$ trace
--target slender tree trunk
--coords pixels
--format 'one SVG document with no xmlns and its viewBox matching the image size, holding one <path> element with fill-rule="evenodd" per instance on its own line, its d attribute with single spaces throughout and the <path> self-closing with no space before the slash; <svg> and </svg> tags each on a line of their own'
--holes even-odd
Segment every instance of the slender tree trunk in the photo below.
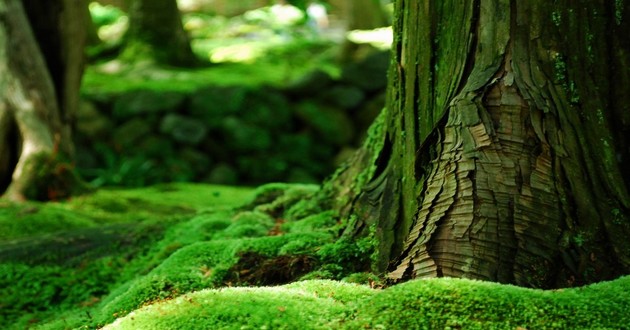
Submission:
<svg viewBox="0 0 630 330">
<path fill-rule="evenodd" d="M 630 44 L 625 31 L 630 31 L 630 5 L 623 2 L 517 0 L 421 1 L 396 1 L 395 39 L 388 108 L 377 129 L 373 129 L 372 140 L 351 165 L 339 171 L 325 187 L 335 206 L 355 222 L 348 225 L 348 234 L 356 234 L 373 224 L 380 240 L 380 262 L 373 266 L 396 281 L 416 277 L 467 277 L 535 287 L 563 287 L 607 279 L 630 272 L 630 199 L 628 192 L 630 157 L 628 134 L 630 127 Z"/>
<path fill-rule="evenodd" d="M 50 1 L 45 3 L 26 1 L 10 0 L 2 0 L 1 10 L 2 24 L 0 32 L 0 67 L 3 73 L 0 85 L 0 107 L 3 113 L 0 117 L 0 126 L 8 128 L 16 127 L 16 130 L 2 130 L 5 137 L 0 152 L 7 160 L 0 164 L 0 176 L 3 182 L 4 197 L 14 200 L 21 200 L 29 198 L 46 198 L 53 182 L 51 175 L 72 177 L 68 172 L 60 170 L 57 163 L 62 154 L 69 161 L 73 153 L 70 126 L 78 104 L 80 79 L 82 72 L 85 17 L 86 11 L 81 0 Z M 35 28 L 31 30 L 31 22 L 35 22 Z M 30 17 L 25 13 L 25 7 Z"/>
<path fill-rule="evenodd" d="M 131 0 L 129 16 L 130 22 L 125 49 L 122 55 L 124 59 L 132 61 L 150 59 L 158 63 L 182 66 L 191 66 L 197 64 L 197 60 L 191 49 L 190 41 L 183 27 L 180 14 L 176 0 Z"/>
</svg>

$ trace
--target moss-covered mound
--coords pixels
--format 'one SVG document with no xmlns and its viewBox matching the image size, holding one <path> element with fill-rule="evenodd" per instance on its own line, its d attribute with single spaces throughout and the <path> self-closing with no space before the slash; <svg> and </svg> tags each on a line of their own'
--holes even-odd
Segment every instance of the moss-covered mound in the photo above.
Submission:
<svg viewBox="0 0 630 330">
<path fill-rule="evenodd" d="M 383 289 L 379 278 L 367 272 L 375 243 L 372 237 L 356 240 L 338 238 L 344 223 L 316 199 L 319 186 L 273 184 L 254 189 L 185 184 L 169 184 L 140 189 L 104 190 L 64 202 L 15 204 L 0 202 L 0 329 L 76 329 L 81 328 L 134 329 L 317 329 L 339 328 L 438 329 L 444 328 L 483 329 L 567 329 L 620 329 L 630 324 L 630 299 L 625 294 L 630 288 L 630 277 L 580 288 L 554 291 L 533 290 L 485 282 L 452 279 L 418 280 Z"/>
<path fill-rule="evenodd" d="M 245 288 L 231 288 L 215 290 L 203 290 L 141 308 L 109 325 L 105 329 L 586 329 L 621 329 L 630 324 L 630 315 L 627 311 L 629 298 L 625 294 L 630 287 L 630 276 L 611 282 L 597 284 L 582 288 L 557 291 L 542 291 L 478 281 L 445 278 L 429 280 L 416 280 L 382 290 L 373 290 L 366 286 L 333 281 L 305 281 L 279 287 Z"/>
</svg>

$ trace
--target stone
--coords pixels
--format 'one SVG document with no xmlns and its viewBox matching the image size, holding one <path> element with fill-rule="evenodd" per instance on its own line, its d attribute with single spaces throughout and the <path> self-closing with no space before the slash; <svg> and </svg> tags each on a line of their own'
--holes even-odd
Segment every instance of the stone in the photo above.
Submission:
<svg viewBox="0 0 630 330">
<path fill-rule="evenodd" d="M 230 116 L 237 115 L 242 106 L 245 101 L 247 89 L 243 87 L 210 86 L 199 89 L 191 95 L 188 109 L 188 113 L 192 116 L 204 122 L 208 128 L 212 129 L 217 128 L 221 125 L 221 119 Z"/>
<path fill-rule="evenodd" d="M 272 182 L 281 180 L 285 177 L 285 173 L 288 168 L 288 165 L 285 160 L 281 159 L 278 155 L 259 155 L 250 157 L 248 156 L 237 158 L 237 166 L 243 177 L 247 179 L 249 184 L 258 184 L 268 182 Z"/>
<path fill-rule="evenodd" d="M 354 85 L 368 92 L 372 92 L 386 88 L 387 84 L 387 73 L 390 63 L 390 56 L 388 51 L 386 52 L 376 52 L 368 56 L 360 62 L 349 64 L 342 69 L 341 81 L 351 85 Z"/>
<path fill-rule="evenodd" d="M 289 103 L 285 96 L 275 89 L 264 87 L 260 89 L 249 91 L 240 111 L 240 116 L 244 122 L 252 124 L 258 127 L 274 130 L 290 130 L 292 122 L 292 114 Z"/>
<path fill-rule="evenodd" d="M 308 183 L 317 184 L 321 182 L 321 179 L 319 179 L 314 176 L 308 171 L 304 169 L 300 168 L 292 168 L 288 173 L 286 181 L 292 183 Z"/>
<path fill-rule="evenodd" d="M 150 124 L 146 121 L 140 118 L 136 118 L 126 122 L 114 130 L 114 133 L 112 138 L 116 146 L 124 149 L 135 148 L 139 141 L 143 138 L 148 135 L 152 132 L 152 128 Z"/>
<path fill-rule="evenodd" d="M 228 185 L 236 185 L 239 181 L 239 176 L 237 171 L 230 165 L 225 163 L 221 163 L 214 167 L 204 179 L 203 181 L 207 183 L 215 184 Z"/>
<path fill-rule="evenodd" d="M 170 136 L 176 141 L 184 144 L 195 145 L 201 142 L 205 137 L 208 131 L 205 125 L 201 122 L 193 118 L 175 114 L 167 114 L 162 120 L 160 126 L 160 133 Z"/>
<path fill-rule="evenodd" d="M 196 149 L 191 147 L 187 147 L 178 152 L 177 158 L 182 161 L 190 165 L 191 169 L 197 174 L 200 174 L 207 171 L 210 167 L 212 162 L 211 158 L 207 155 L 201 152 Z"/>
<path fill-rule="evenodd" d="M 308 73 L 301 77 L 289 83 L 285 90 L 289 94 L 297 96 L 311 96 L 317 94 L 321 90 L 325 88 L 330 85 L 333 81 L 332 77 L 329 74 L 322 70 L 317 69 Z"/>
<path fill-rule="evenodd" d="M 151 114 L 159 114 L 179 111 L 183 106 L 186 100 L 186 95 L 178 92 L 172 92 L 145 90 L 137 90 L 123 94 L 116 99 L 113 106 L 113 114 L 116 119 L 125 119 L 136 116 L 145 116 Z"/>
<path fill-rule="evenodd" d="M 90 140 L 95 141 L 101 140 L 107 137 L 113 128 L 113 123 L 108 117 L 102 114 L 92 102 L 81 101 L 77 112 L 76 127 L 76 131 L 78 135 L 85 137 Z"/>
<path fill-rule="evenodd" d="M 226 142 L 227 148 L 236 152 L 259 152 L 267 150 L 271 148 L 273 144 L 273 139 L 270 130 L 261 128 L 251 124 L 243 122 L 241 119 L 233 117 L 227 117 L 222 122 L 222 134 Z"/>
<path fill-rule="evenodd" d="M 355 129 L 352 122 L 345 112 L 337 109 L 320 106 L 311 102 L 304 102 L 299 104 L 296 110 L 298 117 L 303 121 L 305 125 L 313 130 L 316 134 L 316 138 L 326 143 L 338 146 L 349 144 L 353 140 Z"/>
<path fill-rule="evenodd" d="M 320 93 L 320 98 L 326 103 L 334 107 L 337 107 L 343 109 L 352 109 L 360 105 L 365 98 L 365 92 L 361 89 L 353 85 L 337 84 L 325 90 Z"/>
<path fill-rule="evenodd" d="M 174 142 L 169 138 L 163 135 L 157 134 L 151 134 L 141 139 L 137 145 L 136 149 L 138 154 L 144 155 L 148 157 L 160 158 L 171 157 L 173 154 L 175 149 Z"/>
</svg>

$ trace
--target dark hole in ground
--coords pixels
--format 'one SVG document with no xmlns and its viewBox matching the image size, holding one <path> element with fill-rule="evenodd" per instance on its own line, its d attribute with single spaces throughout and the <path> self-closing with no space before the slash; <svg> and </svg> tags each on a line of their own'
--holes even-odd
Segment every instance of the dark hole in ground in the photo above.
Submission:
<svg viewBox="0 0 630 330">
<path fill-rule="evenodd" d="M 314 257 L 307 255 L 285 255 L 273 257 L 269 257 L 255 252 L 245 252 L 240 255 L 239 261 L 230 271 L 226 282 L 236 282 L 257 285 L 276 285 L 285 284 L 295 280 L 299 277 L 313 270 L 317 263 Z"/>
</svg>

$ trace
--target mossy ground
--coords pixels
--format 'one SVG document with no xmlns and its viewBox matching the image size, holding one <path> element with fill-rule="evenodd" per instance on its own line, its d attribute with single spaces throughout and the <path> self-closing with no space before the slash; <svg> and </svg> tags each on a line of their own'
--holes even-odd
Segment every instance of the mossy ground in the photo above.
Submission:
<svg viewBox="0 0 630 330">
<path fill-rule="evenodd" d="M 96 328 L 109 324 L 106 329 L 326 329 L 330 328 L 419 329 L 581 329 L 620 329 L 630 324 L 630 300 L 625 293 L 630 289 L 630 277 L 580 288 L 552 291 L 533 290 L 485 282 L 451 279 L 417 280 L 382 289 L 379 278 L 365 272 L 374 245 L 370 237 L 356 242 L 337 238 L 342 226 L 334 212 L 322 210 L 314 198 L 319 186 L 274 184 L 255 189 L 189 184 L 166 184 L 140 189 L 102 189 L 92 195 L 78 196 L 66 202 L 14 204 L 3 202 L 0 217 L 0 323 L 3 329 L 59 329 Z"/>
</svg>

